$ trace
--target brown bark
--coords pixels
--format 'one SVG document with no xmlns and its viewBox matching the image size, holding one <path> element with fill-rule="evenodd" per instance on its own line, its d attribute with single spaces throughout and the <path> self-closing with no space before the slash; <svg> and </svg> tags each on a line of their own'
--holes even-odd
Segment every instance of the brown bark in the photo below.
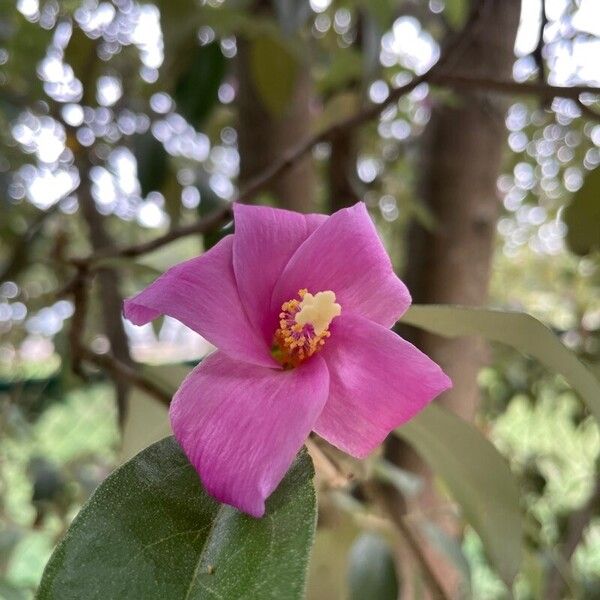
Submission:
<svg viewBox="0 0 600 600">
<path fill-rule="evenodd" d="M 494 246 L 495 228 L 501 207 L 495 183 L 500 172 L 506 136 L 504 126 L 505 102 L 497 97 L 475 92 L 458 93 L 454 102 L 435 105 L 426 131 L 421 166 L 420 197 L 436 221 L 433 231 L 414 223 L 409 235 L 407 283 L 416 303 L 486 304 Z M 465 42 L 460 56 L 444 69 L 452 74 L 510 79 L 514 59 L 513 47 L 520 15 L 520 0 L 489 0 L 483 7 L 480 21 Z M 454 387 L 439 400 L 466 419 L 473 420 L 478 402 L 477 374 L 485 358 L 485 347 L 476 339 L 444 339 L 419 331 L 402 331 L 420 348 L 440 364 L 453 380 Z M 403 466 L 423 474 L 430 479 L 425 492 L 419 500 L 419 509 L 426 512 L 436 508 L 440 502 L 424 465 L 410 448 L 395 442 L 387 450 Z M 446 582 L 450 596 L 456 594 L 457 576 L 451 567 L 437 558 L 440 579 Z M 456 524 L 440 523 L 447 529 L 457 531 Z M 429 554 L 435 555 L 435 551 L 428 547 Z"/>
<path fill-rule="evenodd" d="M 237 69 L 238 89 L 237 95 L 238 117 L 238 144 L 240 156 L 240 181 L 242 185 L 275 161 L 295 143 L 309 137 L 311 124 L 310 105 L 312 94 L 312 82 L 307 68 L 303 66 L 299 68 L 296 75 L 295 88 L 290 104 L 281 116 L 275 116 L 264 106 L 256 90 L 248 64 L 249 43 L 240 38 L 238 42 Z M 266 191 L 272 194 L 279 205 L 285 208 L 302 212 L 312 212 L 316 211 L 315 188 L 315 171 L 312 158 L 309 154 L 288 171 L 274 179 Z"/>
</svg>

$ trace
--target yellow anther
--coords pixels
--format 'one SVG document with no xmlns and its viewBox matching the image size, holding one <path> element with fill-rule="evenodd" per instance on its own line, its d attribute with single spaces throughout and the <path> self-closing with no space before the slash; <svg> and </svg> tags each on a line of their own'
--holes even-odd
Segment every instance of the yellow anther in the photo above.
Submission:
<svg viewBox="0 0 600 600">
<path fill-rule="evenodd" d="M 328 329 L 333 319 L 341 314 L 341 306 L 335 302 L 336 298 L 334 292 L 329 290 L 312 294 L 305 289 L 300 289 L 298 295 L 301 300 L 293 299 L 283 303 L 279 315 L 279 327 L 275 333 L 272 354 L 286 368 L 295 367 L 321 349 L 325 343 L 325 339 L 331 335 Z"/>
</svg>

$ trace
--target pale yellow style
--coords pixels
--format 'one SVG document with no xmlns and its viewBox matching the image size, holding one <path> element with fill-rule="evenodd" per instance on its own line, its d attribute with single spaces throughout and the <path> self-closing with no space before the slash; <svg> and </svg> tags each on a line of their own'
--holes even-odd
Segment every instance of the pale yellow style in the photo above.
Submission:
<svg viewBox="0 0 600 600">
<path fill-rule="evenodd" d="M 328 290 L 319 292 L 314 295 L 308 292 L 304 293 L 302 300 L 299 305 L 300 310 L 295 315 L 295 322 L 302 326 L 309 324 L 313 327 L 315 334 L 319 336 L 327 331 L 333 319 L 341 314 L 341 306 L 336 303 L 336 297 L 334 291 Z"/>
</svg>

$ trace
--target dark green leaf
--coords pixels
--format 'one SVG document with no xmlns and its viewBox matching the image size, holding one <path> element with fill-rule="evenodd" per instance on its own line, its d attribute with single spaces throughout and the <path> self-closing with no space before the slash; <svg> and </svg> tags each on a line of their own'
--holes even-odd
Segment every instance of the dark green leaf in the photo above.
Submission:
<svg viewBox="0 0 600 600">
<path fill-rule="evenodd" d="M 397 434 L 406 439 L 417 451 L 445 484 L 453 497 L 461 506 L 465 518 L 480 536 L 490 560 L 504 581 L 510 586 L 520 568 L 522 547 L 522 523 L 519 498 L 519 489 L 506 461 L 491 443 L 473 426 L 446 410 L 434 404 L 430 406 L 413 420 L 397 430 Z"/>
<path fill-rule="evenodd" d="M 524 313 L 454 306 L 432 305 L 413 305 L 403 318 L 403 322 L 437 334 L 450 337 L 472 335 L 479 335 L 489 340 L 506 344 L 537 359 L 548 368 L 562 375 L 573 388 L 582 398 L 596 419 L 600 424 L 600 382 L 588 368 L 578 359 L 576 355 L 561 343 L 548 327 L 530 315 Z"/>
<path fill-rule="evenodd" d="M 267 513 L 263 519 L 254 519 L 228 506 L 218 504 L 203 491 L 196 473 L 172 438 L 166 438 L 148 448 L 113 473 L 98 489 L 76 518 L 46 567 L 37 596 L 38 600 L 82 600 L 124 598 L 151 600 L 188 600 L 209 598 L 302 598 L 309 552 L 313 540 L 315 521 L 315 497 L 312 483 L 313 471 L 310 459 L 305 451 L 301 452 L 283 481 L 267 503 Z"/>
<path fill-rule="evenodd" d="M 351 600 L 395 600 L 398 596 L 398 580 L 393 555 L 388 543 L 379 535 L 372 533 L 365 533 L 356 540 L 350 551 L 348 569 L 349 596 Z"/>
<path fill-rule="evenodd" d="M 95 104 L 95 87 L 93 78 L 98 64 L 98 59 L 96 51 L 97 40 L 91 38 L 80 28 L 74 25 L 72 34 L 68 44 L 65 50 L 65 55 L 64 59 L 72 68 L 76 77 L 84 84 L 84 96 L 81 101 L 85 104 Z"/>
<path fill-rule="evenodd" d="M 44 57 L 52 38 L 52 31 L 41 27 L 36 23 L 28 21 L 19 11 L 15 10 L 14 3 L 0 2 L 0 47 L 7 51 L 8 59 L 5 64 L 0 66 L 0 79 L 3 85 L 7 84 L 10 91 L 18 97 L 24 95 L 32 99 L 42 96 L 43 92 L 42 80 L 36 75 L 37 65 Z"/>
<path fill-rule="evenodd" d="M 380 29 L 383 31 L 389 29 L 393 22 L 397 9 L 394 2 L 389 0 L 359 0 L 358 3 L 367 14 L 372 15 Z"/>
<path fill-rule="evenodd" d="M 168 170 L 168 159 L 166 151 L 162 143 L 154 137 L 150 131 L 134 137 L 134 154 L 136 158 L 138 179 L 140 183 L 142 196 L 146 196 L 150 192 L 154 190 L 160 190 L 166 177 Z"/>
<path fill-rule="evenodd" d="M 194 46 L 188 68 L 181 73 L 176 84 L 174 95 L 178 112 L 197 128 L 201 124 L 218 101 L 218 91 L 226 69 L 226 62 L 218 43 L 214 42 L 203 46 Z"/>
<path fill-rule="evenodd" d="M 173 71 L 179 72 L 179 64 L 181 60 L 187 58 L 186 52 L 190 49 L 192 44 L 197 44 L 196 32 L 199 26 L 204 24 L 199 10 L 190 10 L 192 3 L 188 0 L 158 0 L 154 3 L 159 7 L 161 18 L 161 28 L 163 32 L 164 60 L 161 70 L 161 75 L 171 84 L 173 80 L 170 76 Z"/>
<path fill-rule="evenodd" d="M 595 250 L 600 252 L 600 168 L 596 168 L 588 173 L 581 188 L 576 192 L 572 201 L 566 208 L 564 212 L 564 220 L 568 228 L 567 241 L 569 248 L 578 255 L 586 255 Z"/>
<path fill-rule="evenodd" d="M 266 108 L 275 116 L 281 116 L 291 101 L 295 86 L 296 76 L 298 69 L 298 63 L 296 58 L 286 46 L 273 36 L 261 36 L 251 40 L 249 66 L 258 95 Z"/>
</svg>

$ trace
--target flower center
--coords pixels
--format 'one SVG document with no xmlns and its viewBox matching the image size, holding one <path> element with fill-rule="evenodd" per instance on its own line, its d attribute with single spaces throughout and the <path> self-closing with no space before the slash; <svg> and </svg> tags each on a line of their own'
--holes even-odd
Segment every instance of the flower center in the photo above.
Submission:
<svg viewBox="0 0 600 600">
<path fill-rule="evenodd" d="M 335 293 L 330 290 L 318 292 L 314 295 L 303 289 L 298 292 L 299 299 L 292 299 L 283 303 L 279 317 L 279 327 L 275 332 L 272 351 L 273 356 L 286 368 L 294 368 L 321 349 L 325 342 L 326 338 L 330 336 L 329 327 L 333 319 L 341 314 L 341 306 L 335 302 L 336 298 Z"/>
</svg>

